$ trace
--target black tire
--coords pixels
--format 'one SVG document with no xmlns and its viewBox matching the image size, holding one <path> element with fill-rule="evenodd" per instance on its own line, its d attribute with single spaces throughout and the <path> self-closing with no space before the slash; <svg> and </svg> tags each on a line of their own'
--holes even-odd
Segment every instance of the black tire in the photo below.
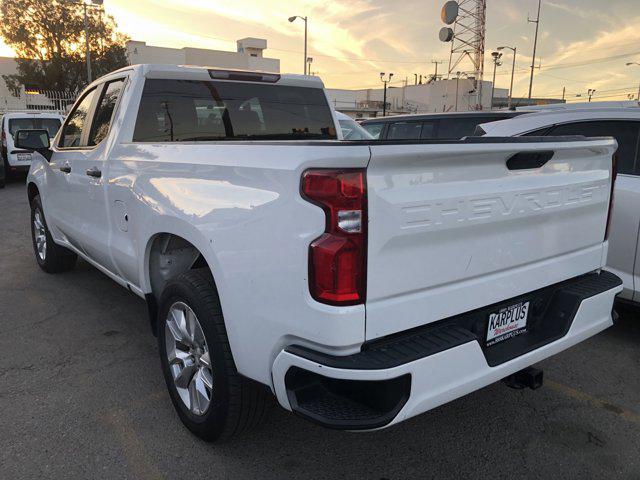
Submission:
<svg viewBox="0 0 640 480">
<path fill-rule="evenodd" d="M 68 271 L 74 268 L 77 260 L 77 255 L 73 252 L 55 243 L 47 226 L 42 207 L 40 196 L 36 194 L 31 203 L 31 233 L 35 257 L 38 264 L 41 269 L 48 273 L 59 273 Z M 39 252 L 36 239 L 36 234 L 35 219 L 38 214 L 44 228 L 44 232 L 46 240 L 46 249 L 43 257 Z"/>
<path fill-rule="evenodd" d="M 0 189 L 5 187 L 6 182 L 6 178 L 8 174 L 8 168 L 7 168 L 5 160 L 4 157 L 0 158 Z"/>
<path fill-rule="evenodd" d="M 2 161 L 4 169 L 4 174 L 5 182 L 10 180 L 14 178 L 15 176 L 16 175 L 11 176 L 11 167 L 9 163 L 8 162 L 6 155 L 4 155 L 2 159 Z"/>
<path fill-rule="evenodd" d="M 229 344 L 219 299 L 213 278 L 208 268 L 187 271 L 168 283 L 161 296 L 158 317 L 158 343 L 163 372 L 172 402 L 181 420 L 188 429 L 196 435 L 206 441 L 222 441 L 248 430 L 257 425 L 263 418 L 269 393 L 267 387 L 239 375 L 234 362 Z M 170 369 L 165 347 L 166 321 L 170 308 L 177 302 L 182 302 L 191 308 L 195 314 L 203 331 L 211 357 L 211 365 L 213 377 L 213 386 L 211 402 L 203 415 L 194 415 L 181 399 L 177 390 Z"/>
</svg>

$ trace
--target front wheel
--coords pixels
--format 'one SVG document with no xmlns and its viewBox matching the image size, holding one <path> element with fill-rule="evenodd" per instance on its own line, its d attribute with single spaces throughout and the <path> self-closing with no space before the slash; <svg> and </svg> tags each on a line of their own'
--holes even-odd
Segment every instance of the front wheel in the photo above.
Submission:
<svg viewBox="0 0 640 480">
<path fill-rule="evenodd" d="M 31 227 L 33 247 L 36 260 L 41 269 L 48 273 L 59 273 L 73 269 L 77 260 L 77 255 L 69 250 L 56 244 L 53 240 L 46 222 L 43 211 L 40 196 L 36 194 L 31 203 Z"/>
<path fill-rule="evenodd" d="M 266 388 L 239 375 L 233 360 L 218 296 L 212 276 L 208 269 L 198 269 L 189 271 L 169 282 L 162 294 L 159 307 L 158 328 L 158 342 L 163 372 L 172 402 L 181 420 L 189 430 L 206 441 L 223 440 L 250 428 L 258 423 L 263 416 L 268 393 Z"/>
</svg>

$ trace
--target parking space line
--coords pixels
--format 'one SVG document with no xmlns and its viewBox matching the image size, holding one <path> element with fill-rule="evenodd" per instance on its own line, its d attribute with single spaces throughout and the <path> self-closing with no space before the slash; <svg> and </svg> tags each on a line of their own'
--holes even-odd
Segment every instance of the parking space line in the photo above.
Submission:
<svg viewBox="0 0 640 480">
<path fill-rule="evenodd" d="M 118 409 L 100 416 L 104 423 L 115 433 L 119 440 L 128 465 L 132 468 L 136 479 L 149 480 L 163 479 L 164 477 L 160 471 L 153 462 L 149 454 L 143 446 L 143 443 L 132 426 L 125 413 Z"/>
<path fill-rule="evenodd" d="M 599 409 L 613 413 L 618 416 L 637 425 L 640 425 L 640 414 L 627 410 L 610 403 L 591 396 L 581 391 L 557 382 L 545 380 L 545 385 L 558 392 Z"/>
</svg>

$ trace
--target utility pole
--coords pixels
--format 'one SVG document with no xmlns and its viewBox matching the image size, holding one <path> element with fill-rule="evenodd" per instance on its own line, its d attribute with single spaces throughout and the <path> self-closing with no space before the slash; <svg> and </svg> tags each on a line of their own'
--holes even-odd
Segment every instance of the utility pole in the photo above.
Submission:
<svg viewBox="0 0 640 480">
<path fill-rule="evenodd" d="M 499 51 L 506 49 L 512 50 L 513 54 L 512 67 L 510 84 L 508 100 L 508 109 L 511 109 L 512 105 L 513 91 L 513 85 L 514 79 L 515 65 L 517 53 L 517 47 L 501 46 L 496 49 Z"/>
<path fill-rule="evenodd" d="M 531 72 L 529 89 L 528 98 L 530 99 L 532 96 L 532 89 L 534 73 L 537 45 L 538 36 L 540 19 L 541 1 L 542 0 L 538 0 L 538 5 L 537 16 L 535 20 L 533 20 L 528 17 L 527 19 L 528 23 L 536 23 L 534 42 L 532 63 L 531 66 Z"/>
<path fill-rule="evenodd" d="M 453 111 L 457 112 L 458 110 L 458 105 L 459 85 L 459 81 L 461 73 L 460 71 L 456 72 L 456 87 L 455 106 L 455 110 Z"/>
<path fill-rule="evenodd" d="M 565 101 L 566 97 L 566 86 L 563 86 L 562 100 Z"/>
<path fill-rule="evenodd" d="M 86 3 L 83 3 L 84 19 L 85 36 L 86 44 L 86 57 L 87 79 L 87 83 L 92 83 L 91 60 L 90 48 L 89 31 L 87 8 L 88 8 Z"/>
<path fill-rule="evenodd" d="M 380 75 L 380 79 L 383 83 L 384 85 L 383 102 L 383 117 L 387 116 L 386 115 L 387 91 L 387 85 L 391 80 L 394 74 L 393 73 L 389 73 L 388 77 L 386 80 L 384 79 L 385 73 L 381 71 Z"/>
<path fill-rule="evenodd" d="M 492 86 L 491 97 L 490 110 L 492 110 L 493 106 L 495 87 L 496 74 L 497 66 L 501 66 L 502 64 L 500 60 L 503 54 L 496 51 L 494 51 L 493 53 L 492 51 L 492 56 L 494 65 L 493 74 Z"/>
<path fill-rule="evenodd" d="M 404 111 L 405 107 L 405 96 L 406 88 L 408 84 L 408 77 L 409 76 L 405 77 L 404 83 L 402 91 L 402 111 Z"/>
</svg>

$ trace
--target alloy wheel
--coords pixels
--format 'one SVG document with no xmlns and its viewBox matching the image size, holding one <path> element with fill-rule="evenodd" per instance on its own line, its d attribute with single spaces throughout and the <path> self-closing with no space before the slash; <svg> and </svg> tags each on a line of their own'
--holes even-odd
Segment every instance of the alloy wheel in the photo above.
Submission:
<svg viewBox="0 0 640 480">
<path fill-rule="evenodd" d="M 193 310 L 183 302 L 176 302 L 170 307 L 165 323 L 165 344 L 168 363 L 176 389 L 182 401 L 192 414 L 200 416 L 206 413 L 210 405 L 212 397 L 213 381 L 211 359 L 210 354 L 202 328 Z"/>
<path fill-rule="evenodd" d="M 33 225 L 34 229 L 33 233 L 36 245 L 36 249 L 39 257 L 43 262 L 46 258 L 47 246 L 46 231 L 43 219 L 40 210 L 36 210 L 34 213 Z"/>
</svg>

